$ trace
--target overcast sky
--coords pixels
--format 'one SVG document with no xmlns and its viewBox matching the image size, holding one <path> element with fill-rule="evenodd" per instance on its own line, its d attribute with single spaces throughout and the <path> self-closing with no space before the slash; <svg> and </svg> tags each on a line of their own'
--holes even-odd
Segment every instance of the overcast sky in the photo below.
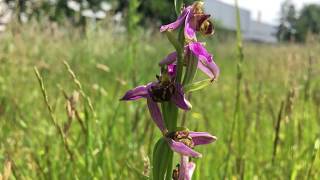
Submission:
<svg viewBox="0 0 320 180">
<path fill-rule="evenodd" d="M 280 11 L 280 6 L 284 0 L 238 0 L 239 6 L 242 7 L 251 11 L 251 15 L 253 19 L 257 19 L 259 11 L 261 12 L 261 21 L 273 24 L 278 24 L 279 17 Z M 292 1 L 296 6 L 296 7 L 299 11 L 305 4 L 316 3 L 320 4 L 320 0 L 292 0 Z M 218 0 L 224 2 L 225 2 L 229 4 L 234 4 L 234 0 Z"/>
</svg>

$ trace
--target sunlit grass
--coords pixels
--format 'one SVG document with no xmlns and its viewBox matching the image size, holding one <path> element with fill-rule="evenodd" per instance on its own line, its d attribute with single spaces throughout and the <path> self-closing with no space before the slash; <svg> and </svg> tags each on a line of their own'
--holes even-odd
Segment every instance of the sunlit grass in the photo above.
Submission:
<svg viewBox="0 0 320 180">
<path fill-rule="evenodd" d="M 120 103 L 119 99 L 127 89 L 132 88 L 130 73 L 132 68 L 127 61 L 127 41 L 125 36 L 112 31 L 113 29 L 92 31 L 85 37 L 75 32 L 59 30 L 45 31 L 35 25 L 30 27 L 12 28 L 12 32 L 1 34 L 0 55 L 0 172 L 3 172 L 6 160 L 12 162 L 12 177 L 16 179 L 82 179 L 95 177 L 99 179 L 143 179 L 150 175 L 150 159 L 153 145 L 160 134 L 152 122 L 143 101 L 138 103 Z M 244 179 L 282 179 L 291 178 L 302 179 L 308 176 L 314 179 L 320 175 L 319 168 L 320 164 L 319 153 L 315 145 L 320 133 L 320 69 L 318 44 L 295 45 L 272 45 L 244 43 L 244 61 L 242 65 L 243 77 L 240 89 L 242 96 L 238 120 L 242 122 L 241 130 L 243 135 L 242 142 L 235 136 L 231 145 L 229 168 L 225 171 L 225 158 L 228 152 L 228 139 L 231 133 L 236 93 L 236 74 L 237 57 L 236 42 L 218 43 L 213 39 L 207 44 L 209 51 L 213 52 L 221 70 L 220 80 L 211 86 L 192 95 L 191 103 L 196 104 L 187 117 L 189 129 L 211 132 L 219 138 L 215 144 L 199 150 L 206 151 L 202 160 L 198 162 L 195 179 L 221 179 L 225 173 L 228 178 L 238 177 L 239 151 L 238 146 L 240 142 L 245 150 L 242 155 Z M 155 65 L 168 53 L 173 50 L 163 35 L 151 36 L 144 32 L 139 38 L 134 62 L 137 84 L 144 84 L 154 78 L 158 69 Z M 62 127 L 69 121 L 66 107 L 67 101 L 64 96 L 63 91 L 69 96 L 80 89 L 62 61 L 67 62 L 81 84 L 84 92 L 91 100 L 95 115 L 90 108 L 86 99 L 82 95 L 76 105 L 79 116 L 84 122 L 89 134 L 83 131 L 79 122 L 74 118 L 66 137 L 73 156 L 72 160 L 52 123 L 38 82 L 33 69 L 35 65 L 38 69 L 48 96 L 48 101 L 58 124 Z M 279 138 L 273 162 L 275 136 Z M 277 133 L 276 126 L 280 119 L 280 125 Z M 283 102 L 283 110 L 279 114 Z"/>
</svg>

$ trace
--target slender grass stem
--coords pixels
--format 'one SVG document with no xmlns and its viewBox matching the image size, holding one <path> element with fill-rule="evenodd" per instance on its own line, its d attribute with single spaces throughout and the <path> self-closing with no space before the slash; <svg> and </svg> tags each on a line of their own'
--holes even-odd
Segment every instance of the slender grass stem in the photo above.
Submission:
<svg viewBox="0 0 320 180">
<path fill-rule="evenodd" d="M 231 155 L 232 145 L 234 133 L 236 126 L 237 126 L 238 147 L 240 151 L 239 154 L 240 154 L 238 158 L 240 157 L 241 159 L 242 144 L 241 125 L 240 118 L 239 118 L 241 107 L 240 108 L 241 102 L 241 89 L 243 78 L 242 66 L 244 59 L 243 49 L 242 42 L 241 23 L 240 16 L 240 11 L 237 0 L 235 0 L 236 17 L 237 27 L 236 33 L 237 37 L 237 44 L 238 60 L 237 65 L 236 86 L 236 90 L 235 107 L 233 115 L 233 118 L 231 126 L 231 131 L 229 139 L 227 143 L 228 147 L 228 151 L 227 155 L 225 159 L 225 163 L 226 163 L 224 171 L 223 179 L 225 179 L 227 174 L 229 161 Z"/>
<path fill-rule="evenodd" d="M 272 162 L 274 164 L 277 151 L 277 149 L 279 141 L 280 130 L 281 122 L 284 106 L 284 101 L 282 101 L 280 107 L 278 114 L 277 122 L 275 128 L 275 134 L 273 143 L 273 147 Z"/>
<path fill-rule="evenodd" d="M 85 93 L 79 80 L 73 71 L 70 66 L 67 62 L 68 61 L 63 61 L 64 64 L 67 70 L 71 76 L 74 82 L 78 88 L 81 95 L 87 102 L 88 105 L 93 114 L 94 117 L 96 117 L 96 114 L 92 104 L 92 102 L 89 96 Z"/>
<path fill-rule="evenodd" d="M 83 121 L 77 109 L 74 109 L 74 113 L 75 117 L 80 125 L 82 131 L 85 135 L 87 132 L 87 131 Z M 70 127 L 72 122 L 73 117 L 72 119 L 72 117 L 68 117 L 68 123 L 65 128 L 64 131 L 65 134 Z M 63 94 L 66 101 L 69 101 L 69 97 L 65 91 L 66 90 L 64 90 L 61 88 L 60 88 Z"/>
<path fill-rule="evenodd" d="M 312 177 L 311 177 L 314 166 L 317 156 L 318 153 L 320 148 L 320 138 L 317 138 L 315 142 L 313 152 L 309 162 L 309 167 L 307 173 L 307 179 L 312 179 Z"/>
<path fill-rule="evenodd" d="M 87 176 L 90 177 L 91 169 L 91 164 L 92 166 L 90 155 L 91 157 L 92 147 L 92 134 L 91 136 L 92 123 L 96 118 L 96 113 L 93 107 L 92 102 L 90 98 L 84 91 L 82 85 L 77 77 L 74 72 L 66 61 L 63 61 L 64 64 L 67 70 L 71 76 L 79 91 L 81 96 L 85 99 L 93 116 L 93 118 L 94 119 L 90 120 L 90 116 L 86 106 L 84 108 L 85 120 L 86 128 L 87 126 L 86 133 L 86 144 L 85 163 L 87 172 Z"/>
<path fill-rule="evenodd" d="M 53 124 L 57 131 L 65 148 L 65 149 L 69 155 L 70 159 L 73 160 L 73 153 L 72 153 L 62 129 L 58 124 L 52 108 L 50 104 L 49 103 L 48 95 L 43 82 L 43 79 L 38 70 L 35 66 L 34 69 L 34 70 L 39 83 L 44 100 L 50 115 L 50 119 L 52 124 Z"/>
</svg>

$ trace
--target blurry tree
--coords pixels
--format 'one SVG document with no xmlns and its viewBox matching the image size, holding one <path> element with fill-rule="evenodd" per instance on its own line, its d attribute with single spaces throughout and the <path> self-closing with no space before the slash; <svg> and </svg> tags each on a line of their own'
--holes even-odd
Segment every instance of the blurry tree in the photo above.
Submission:
<svg viewBox="0 0 320 180">
<path fill-rule="evenodd" d="M 91 9 L 96 10 L 100 9 L 100 5 L 103 0 L 89 0 L 87 1 L 89 6 L 90 6 Z"/>
<path fill-rule="evenodd" d="M 307 34 L 315 35 L 319 35 L 320 33 L 320 5 L 315 4 L 311 4 L 304 7 L 303 8 L 300 13 L 300 15 L 297 22 L 297 29 L 299 33 L 298 33 L 297 37 L 299 41 L 305 41 L 307 37 Z"/>
<path fill-rule="evenodd" d="M 62 22 L 67 15 L 67 17 L 69 16 L 73 13 L 72 12 L 67 6 L 67 0 L 57 0 L 55 7 L 54 15 L 50 17 L 51 20 L 59 22 Z"/>
<path fill-rule="evenodd" d="M 11 4 L 11 8 L 20 22 L 25 22 L 31 19 L 35 19 L 38 21 L 47 20 L 57 22 L 63 25 L 66 21 L 69 22 L 75 26 L 86 27 L 86 21 L 88 18 L 99 19 L 98 17 L 106 16 L 106 11 L 102 12 L 103 6 L 106 4 L 112 5 L 113 10 L 120 12 L 124 15 L 127 29 L 131 35 L 138 25 L 143 25 L 149 22 L 161 24 L 172 22 L 176 18 L 175 15 L 174 0 L 100 0 L 5 0 L 6 3 Z M 185 5 L 189 5 L 195 1 L 193 0 L 184 0 Z"/>
<path fill-rule="evenodd" d="M 280 24 L 278 28 L 277 35 L 279 41 L 285 41 L 294 40 L 297 33 L 296 27 L 297 19 L 297 14 L 296 9 L 294 5 L 291 0 L 287 0 L 281 5 Z"/>
<path fill-rule="evenodd" d="M 134 34 L 141 19 L 141 15 L 139 14 L 138 9 L 140 5 L 140 4 L 139 0 L 130 0 L 128 7 L 127 27 L 129 35 L 130 36 L 134 36 Z"/>
<path fill-rule="evenodd" d="M 18 0 L 17 6 L 19 14 L 18 12 L 19 15 L 18 18 L 20 22 L 24 21 L 22 19 L 23 15 L 22 17 L 23 13 L 27 12 L 26 11 L 26 3 L 29 1 L 23 0 Z"/>
<path fill-rule="evenodd" d="M 139 42 L 137 38 L 138 23 L 139 23 L 141 19 L 141 15 L 139 14 L 138 9 L 140 5 L 140 0 L 130 0 L 129 2 L 127 16 L 126 21 L 128 40 L 127 56 L 128 58 L 128 66 L 130 69 L 128 72 L 128 78 L 132 78 L 132 82 L 135 87 L 137 83 L 136 76 L 136 70 L 134 61 L 137 57 L 136 58 L 136 53 Z"/>
<path fill-rule="evenodd" d="M 308 34 L 311 35 L 319 35 L 320 33 L 320 5 L 315 4 L 311 4 L 303 7 L 303 8 L 299 13 L 299 16 L 297 16 L 298 13 L 297 13 L 294 5 L 291 0 L 286 0 L 281 6 L 281 15 L 280 24 L 278 28 L 277 36 L 280 42 L 281 41 L 291 41 L 296 40 L 300 42 L 304 42 L 306 39 Z"/>
<path fill-rule="evenodd" d="M 27 16 L 27 19 L 34 17 L 40 18 L 43 17 L 48 17 L 50 21 L 63 22 L 67 19 L 72 19 L 72 17 L 76 15 L 75 10 L 68 6 L 68 3 L 81 7 L 83 9 L 89 9 L 95 11 L 101 10 L 101 6 L 103 2 L 109 2 L 117 0 L 5 0 L 6 4 L 11 4 L 10 6 L 14 11 L 19 21 L 23 21 L 21 17 Z"/>
<path fill-rule="evenodd" d="M 140 0 L 140 5 L 138 9 L 139 13 L 143 15 L 142 23 L 144 23 L 149 20 L 153 20 L 151 21 L 157 20 L 161 23 L 168 23 L 174 20 L 175 18 L 175 11 L 173 3 L 175 1 L 171 0 L 161 0 L 157 1 L 153 0 Z M 124 11 L 128 9 L 129 3 L 130 0 L 118 0 L 118 6 L 117 11 Z M 184 1 L 187 5 L 191 4 L 195 0 L 184 0 Z"/>
</svg>

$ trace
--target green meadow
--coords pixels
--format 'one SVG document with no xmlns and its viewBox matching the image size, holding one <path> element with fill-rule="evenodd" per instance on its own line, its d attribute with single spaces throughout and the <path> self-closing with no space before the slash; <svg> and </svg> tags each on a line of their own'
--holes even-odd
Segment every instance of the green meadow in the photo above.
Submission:
<svg viewBox="0 0 320 180">
<path fill-rule="evenodd" d="M 0 35 L 0 172 L 3 176 L 8 175 L 10 179 L 106 179 L 110 180 L 127 179 L 152 179 L 152 149 L 161 134 L 151 119 L 144 99 L 137 102 L 120 102 L 119 100 L 129 88 L 152 81 L 159 72 L 158 62 L 174 49 L 162 34 L 156 30 L 140 32 L 134 41 L 110 27 L 90 29 L 85 36 L 72 28 L 60 29 L 29 24 L 25 26 L 13 26 L 6 32 Z M 214 143 L 204 147 L 195 148 L 203 154 L 202 159 L 194 159 L 197 167 L 193 178 L 197 180 L 216 179 L 317 179 L 320 175 L 320 50 L 320 45 L 311 40 L 305 44 L 261 44 L 244 42 L 243 46 L 244 60 L 240 68 L 242 76 L 240 82 L 237 67 L 239 59 L 236 40 L 232 38 L 226 41 L 219 41 L 219 30 L 214 37 L 210 37 L 206 45 L 209 51 L 213 53 L 221 72 L 220 78 L 205 89 L 189 94 L 193 108 L 189 114 L 180 113 L 179 124 L 187 123 L 190 130 L 206 131 L 217 136 L 218 140 Z M 201 71 L 197 71 L 199 80 L 206 78 Z"/>
</svg>

